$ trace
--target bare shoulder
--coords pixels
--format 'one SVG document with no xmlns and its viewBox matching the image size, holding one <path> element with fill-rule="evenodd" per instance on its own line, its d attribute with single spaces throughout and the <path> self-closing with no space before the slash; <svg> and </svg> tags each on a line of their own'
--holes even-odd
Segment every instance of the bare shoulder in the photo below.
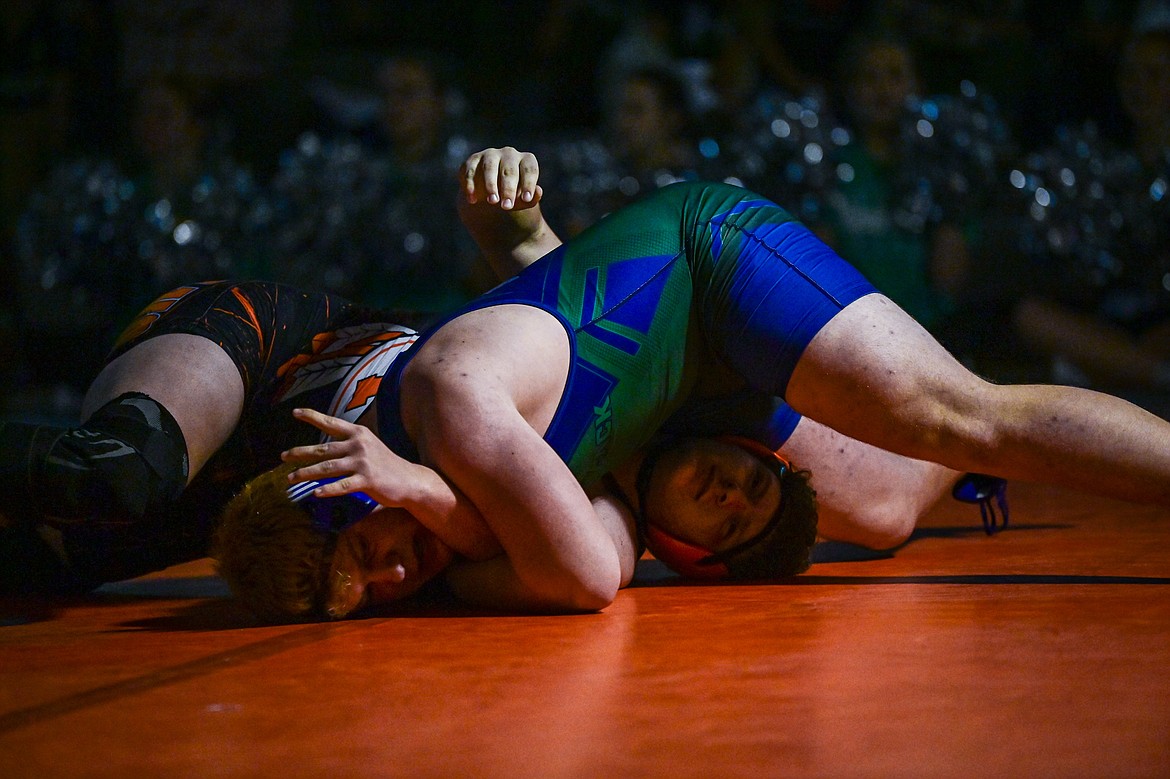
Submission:
<svg viewBox="0 0 1170 779">
<path fill-rule="evenodd" d="M 553 314 L 534 306 L 519 304 L 503 304 L 478 309 L 461 315 L 445 324 L 428 339 L 411 363 L 409 372 L 443 375 L 470 371 L 482 380 L 505 366 L 515 368 L 538 368 L 568 356 L 568 336 L 562 324 Z"/>
<path fill-rule="evenodd" d="M 503 410 L 517 410 L 528 424 L 542 434 L 554 414 L 565 386 L 570 355 L 569 336 L 561 322 L 547 311 L 528 305 L 508 304 L 483 308 L 461 315 L 441 327 L 424 345 L 403 375 L 403 410 L 408 429 L 413 427 L 425 438 L 420 421 L 437 422 L 437 415 L 465 415 L 461 421 L 466 428 L 483 414 L 499 415 Z"/>
</svg>

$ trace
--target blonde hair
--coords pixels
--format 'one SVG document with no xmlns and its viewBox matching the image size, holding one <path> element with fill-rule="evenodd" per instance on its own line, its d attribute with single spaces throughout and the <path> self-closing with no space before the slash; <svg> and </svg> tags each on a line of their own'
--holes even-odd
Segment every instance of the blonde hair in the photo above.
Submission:
<svg viewBox="0 0 1170 779">
<path fill-rule="evenodd" d="M 321 616 L 327 579 L 321 573 L 332 557 L 337 537 L 315 527 L 309 512 L 289 499 L 287 476 L 295 467 L 281 465 L 249 481 L 224 510 L 212 544 L 218 572 L 227 582 L 233 593 L 246 607 L 262 619 L 275 622 L 313 619 Z"/>
</svg>

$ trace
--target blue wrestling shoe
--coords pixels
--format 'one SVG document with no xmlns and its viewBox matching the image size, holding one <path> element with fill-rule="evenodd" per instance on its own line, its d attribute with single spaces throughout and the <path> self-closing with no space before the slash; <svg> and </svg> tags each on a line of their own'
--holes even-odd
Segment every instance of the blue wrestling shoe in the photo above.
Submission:
<svg viewBox="0 0 1170 779">
<path fill-rule="evenodd" d="M 956 500 L 979 505 L 984 529 L 988 535 L 992 535 L 1008 526 L 1010 513 L 1006 492 L 1008 483 L 1004 479 L 983 474 L 969 473 L 959 479 L 952 489 L 952 495 Z"/>
</svg>

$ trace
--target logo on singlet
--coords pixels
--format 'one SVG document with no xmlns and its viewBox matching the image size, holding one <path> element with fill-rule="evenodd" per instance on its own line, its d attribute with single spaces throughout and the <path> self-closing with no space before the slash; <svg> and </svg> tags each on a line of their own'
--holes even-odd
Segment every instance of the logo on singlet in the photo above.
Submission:
<svg viewBox="0 0 1170 779">
<path fill-rule="evenodd" d="M 596 449 L 603 452 L 610 440 L 613 426 L 613 417 L 610 397 L 607 393 L 601 406 L 593 406 Z"/>
</svg>

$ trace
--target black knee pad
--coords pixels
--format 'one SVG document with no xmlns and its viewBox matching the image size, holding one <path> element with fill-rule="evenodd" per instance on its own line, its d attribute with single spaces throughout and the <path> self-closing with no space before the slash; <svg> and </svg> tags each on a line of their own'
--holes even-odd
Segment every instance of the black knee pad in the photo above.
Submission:
<svg viewBox="0 0 1170 779">
<path fill-rule="evenodd" d="M 62 431 L 39 463 L 35 464 L 35 496 L 45 519 L 68 522 L 81 521 L 105 521 L 117 524 L 139 522 L 155 511 L 164 510 L 178 498 L 185 487 L 189 468 L 185 440 L 178 423 L 161 404 L 143 393 L 124 393 L 100 408 L 80 427 Z"/>
</svg>

